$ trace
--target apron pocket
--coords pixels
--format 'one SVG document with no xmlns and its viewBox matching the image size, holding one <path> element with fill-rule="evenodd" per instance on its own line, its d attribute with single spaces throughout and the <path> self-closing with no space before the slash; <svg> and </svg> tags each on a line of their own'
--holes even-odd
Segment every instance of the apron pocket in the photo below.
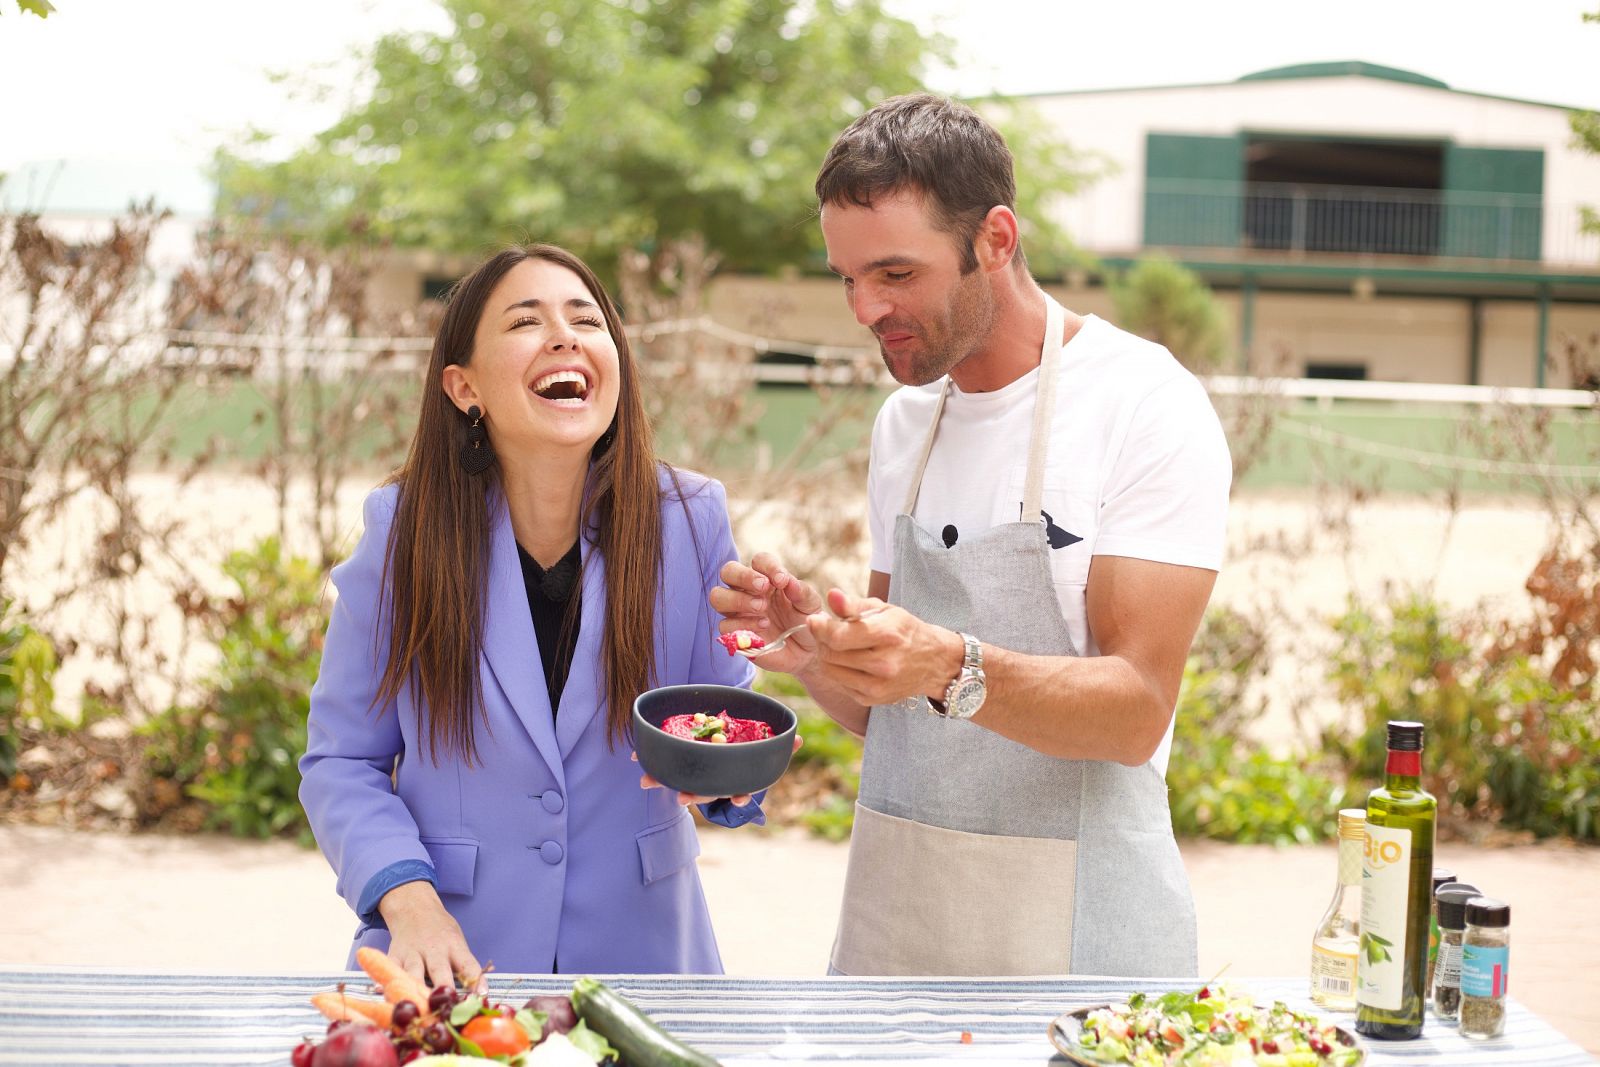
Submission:
<svg viewBox="0 0 1600 1067">
<path fill-rule="evenodd" d="M 1084 832 L 1079 842 L 1078 903 L 1073 958 L 1081 973 L 1133 977 L 1189 979 L 1198 975 L 1195 907 L 1179 849 L 1170 833 L 1095 829 Z"/>
<path fill-rule="evenodd" d="M 966 833 L 890 816 L 857 804 L 840 922 L 832 959 L 832 968 L 846 975 L 963 975 L 980 976 L 1066 974 L 1071 970 L 1076 843 L 1068 840 Z"/>
</svg>

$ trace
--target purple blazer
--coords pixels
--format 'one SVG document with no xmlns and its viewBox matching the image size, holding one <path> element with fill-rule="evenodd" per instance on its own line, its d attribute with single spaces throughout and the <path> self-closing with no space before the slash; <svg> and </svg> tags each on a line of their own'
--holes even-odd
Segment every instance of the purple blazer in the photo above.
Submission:
<svg viewBox="0 0 1600 1067">
<path fill-rule="evenodd" d="M 379 585 L 399 489 L 387 485 L 366 497 L 364 534 L 351 557 L 331 572 L 337 591 L 317 682 L 312 692 L 300 796 L 318 842 L 337 874 L 337 890 L 355 908 L 368 881 L 391 864 L 412 859 L 432 864 L 440 895 L 479 960 L 503 973 L 564 971 L 602 973 L 721 972 L 722 966 L 696 867 L 699 845 L 691 815 L 664 789 L 643 790 L 626 739 L 608 751 L 600 660 L 606 597 L 603 560 L 584 538 L 581 628 L 557 717 L 551 711 L 510 519 L 503 497 L 494 494 L 481 678 L 489 729 L 478 728 L 479 767 L 448 758 L 435 767 L 419 739 L 416 698 L 409 686 L 389 705 L 369 710 L 382 672 L 374 647 L 387 651 L 388 625 L 378 625 Z M 713 644 L 719 623 L 706 600 L 724 562 L 736 558 L 722 485 L 690 472 L 678 471 L 682 502 L 662 469 L 663 570 L 655 642 L 659 684 L 708 683 L 749 686 L 754 668 Z M 384 927 L 363 925 L 356 933 L 347 967 L 359 946 L 389 947 Z"/>
</svg>

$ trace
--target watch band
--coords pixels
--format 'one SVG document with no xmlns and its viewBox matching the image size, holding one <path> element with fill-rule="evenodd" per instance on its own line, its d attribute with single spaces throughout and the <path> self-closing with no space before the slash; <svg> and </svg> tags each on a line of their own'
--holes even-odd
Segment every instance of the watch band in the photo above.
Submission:
<svg viewBox="0 0 1600 1067">
<path fill-rule="evenodd" d="M 964 640 L 964 660 L 963 667 L 969 669 L 982 670 L 982 656 L 981 643 L 972 635 L 963 632 L 958 635 Z"/>
<path fill-rule="evenodd" d="M 942 717 L 950 717 L 949 705 L 953 698 L 958 687 L 965 681 L 974 675 L 982 679 L 982 657 L 981 644 L 975 636 L 962 632 L 957 632 L 963 643 L 963 663 L 956 675 L 947 686 L 942 698 L 926 697 L 931 710 Z"/>
</svg>

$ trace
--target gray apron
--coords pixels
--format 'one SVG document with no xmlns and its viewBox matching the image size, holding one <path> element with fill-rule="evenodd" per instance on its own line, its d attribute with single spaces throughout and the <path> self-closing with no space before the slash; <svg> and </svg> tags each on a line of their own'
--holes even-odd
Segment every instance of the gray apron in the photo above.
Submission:
<svg viewBox="0 0 1600 1067">
<path fill-rule="evenodd" d="M 986 975 L 1083 974 L 1191 978 L 1197 971 L 1195 917 L 1189 885 L 1172 833 L 1165 781 L 1153 766 L 1052 758 L 974 724 L 931 715 L 923 697 L 874 708 L 870 711 L 846 883 L 831 970 L 846 975 Z M 973 634 L 985 643 L 1032 655 L 1078 655 L 1057 599 L 1040 505 L 1065 317 L 1061 306 L 1050 297 L 1020 520 L 963 538 L 950 548 L 911 518 L 950 384 L 945 381 L 902 515 L 897 516 L 889 600 L 929 623 Z"/>
</svg>

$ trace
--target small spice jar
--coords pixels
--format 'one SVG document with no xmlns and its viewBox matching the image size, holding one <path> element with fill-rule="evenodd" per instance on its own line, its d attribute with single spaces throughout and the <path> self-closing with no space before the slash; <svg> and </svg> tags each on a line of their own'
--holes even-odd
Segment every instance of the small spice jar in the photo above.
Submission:
<svg viewBox="0 0 1600 1067">
<path fill-rule="evenodd" d="M 1438 921 L 1436 894 L 1444 884 L 1452 883 L 1457 880 L 1454 872 L 1446 868 L 1435 866 L 1432 871 L 1432 881 L 1430 895 L 1430 916 L 1429 937 L 1424 994 L 1425 1002 L 1431 995 L 1437 962 L 1440 940 L 1440 925 Z"/>
<path fill-rule="evenodd" d="M 1431 995 L 1434 1012 L 1439 1019 L 1453 1023 L 1459 1014 L 1461 998 L 1461 969 L 1466 909 L 1468 901 L 1481 895 L 1475 886 L 1452 882 L 1439 886 L 1434 895 L 1440 933 L 1440 945 Z"/>
<path fill-rule="evenodd" d="M 1471 898 L 1466 905 L 1466 925 L 1463 937 L 1461 985 L 1462 993 L 1459 1028 L 1462 1036 L 1473 1039 L 1486 1039 L 1499 1036 L 1503 1032 L 1505 1020 L 1505 1002 L 1508 980 L 1510 907 L 1505 902 L 1480 896 Z"/>
</svg>

